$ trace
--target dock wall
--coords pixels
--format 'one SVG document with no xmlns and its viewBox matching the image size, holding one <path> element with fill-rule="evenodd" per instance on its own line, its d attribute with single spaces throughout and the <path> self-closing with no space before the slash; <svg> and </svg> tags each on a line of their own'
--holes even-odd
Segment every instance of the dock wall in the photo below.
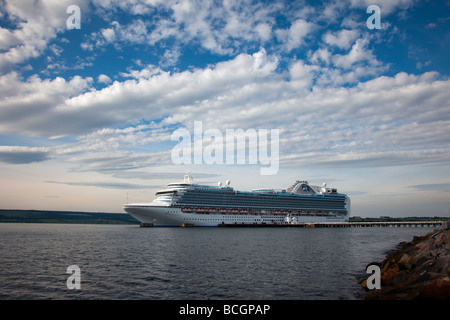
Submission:
<svg viewBox="0 0 450 320">
<path fill-rule="evenodd" d="M 350 222 L 328 223 L 316 223 L 282 224 L 221 224 L 217 226 L 222 227 L 288 227 L 321 228 L 339 228 L 358 227 L 362 228 L 367 227 L 438 227 L 442 225 L 444 221 L 412 221 L 410 222 Z"/>
</svg>

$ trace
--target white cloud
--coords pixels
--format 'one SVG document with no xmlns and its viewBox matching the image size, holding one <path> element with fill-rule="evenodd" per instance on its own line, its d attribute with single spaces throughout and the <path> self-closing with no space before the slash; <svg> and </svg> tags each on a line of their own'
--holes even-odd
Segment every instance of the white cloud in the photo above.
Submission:
<svg viewBox="0 0 450 320">
<path fill-rule="evenodd" d="M 280 29 L 276 30 L 277 37 L 285 44 L 287 51 L 290 51 L 301 46 L 304 42 L 305 37 L 314 29 L 314 24 L 306 21 L 302 19 L 298 19 L 291 25 L 289 29 Z"/>
<path fill-rule="evenodd" d="M 358 39 L 352 46 L 351 50 L 346 54 L 338 54 L 334 55 L 332 59 L 334 64 L 339 67 L 346 69 L 352 68 L 355 64 L 363 62 L 367 63 L 370 66 L 379 66 L 382 64 L 376 58 L 372 51 L 367 48 L 369 41 L 366 39 Z"/>
<path fill-rule="evenodd" d="M 20 44 L 20 40 L 14 33 L 7 29 L 3 28 L 0 27 L 0 50 L 5 50 L 9 49 L 9 48 L 17 45 Z"/>
<path fill-rule="evenodd" d="M 336 46 L 341 49 L 349 49 L 360 34 L 360 32 L 356 30 L 352 30 L 344 29 L 334 33 L 329 31 L 323 37 L 323 41 L 328 44 L 331 45 Z"/>
<path fill-rule="evenodd" d="M 100 152 L 109 152 L 111 153 L 115 151 L 119 152 L 132 146 L 133 147 L 154 144 L 158 144 L 166 141 L 170 141 L 170 137 L 171 133 L 168 129 L 156 124 L 153 122 L 149 124 L 143 124 L 135 126 L 131 126 L 121 129 L 104 128 L 85 135 L 80 136 L 76 139 L 79 141 L 57 146 L 54 150 L 54 153 L 61 155 L 82 153 L 91 152 L 97 153 Z"/>
<path fill-rule="evenodd" d="M 329 48 L 320 48 L 316 51 L 315 51 L 311 57 L 311 61 L 317 64 L 318 63 L 321 61 L 328 65 L 330 62 L 332 54 L 331 53 L 328 49 Z"/>
<path fill-rule="evenodd" d="M 0 83 L 4 84 L 0 90 L 3 94 L 0 103 L 0 132 L 15 132 L 23 134 L 61 135 L 79 133 L 97 129 L 102 126 L 107 126 L 136 119 L 152 117 L 157 118 L 163 116 L 169 109 L 172 116 L 175 111 L 186 106 L 207 103 L 208 99 L 214 99 L 219 92 L 240 89 L 246 84 L 271 75 L 277 66 L 277 61 L 262 51 L 251 55 L 242 54 L 230 61 L 219 63 L 213 68 L 175 73 L 157 72 L 153 69 L 130 73 L 139 78 L 122 82 L 117 81 L 99 91 L 92 90 L 85 93 L 92 83 L 92 78 L 75 77 L 69 81 L 59 78 L 52 80 L 42 80 L 35 75 L 22 82 L 15 72 L 0 77 Z"/>
<path fill-rule="evenodd" d="M 271 40 L 273 35 L 272 31 L 275 21 L 273 14 L 284 7 L 279 3 L 273 3 L 269 6 L 262 3 L 256 3 L 225 1 L 219 5 L 208 2 L 186 1 L 164 1 L 160 2 L 138 1 L 131 3 L 126 3 L 118 1 L 95 1 L 96 5 L 104 9 L 105 21 L 111 20 L 109 12 L 117 10 L 123 10 L 133 15 L 130 21 L 119 25 L 117 21 L 111 23 L 111 27 L 102 30 L 109 33 L 95 32 L 81 45 L 84 50 L 92 50 L 96 47 L 107 45 L 114 35 L 114 40 L 135 44 L 147 44 L 154 45 L 159 42 L 164 46 L 166 40 L 174 40 L 179 44 L 194 44 L 216 54 L 227 55 L 237 54 L 239 47 L 251 45 L 257 47 L 261 44 Z M 302 43 L 303 27 L 309 28 L 309 23 L 300 19 L 294 22 L 284 36 L 288 46 L 296 46 Z M 152 12 L 151 21 L 144 19 Z M 139 6 L 140 12 L 136 10 Z"/>
<path fill-rule="evenodd" d="M 260 39 L 263 41 L 267 41 L 271 39 L 272 35 L 272 28 L 269 24 L 265 23 L 259 23 L 255 28 L 258 34 Z"/>
<path fill-rule="evenodd" d="M 98 76 L 98 82 L 100 83 L 107 84 L 111 82 L 112 82 L 111 78 L 104 74 L 102 74 Z"/>
<path fill-rule="evenodd" d="M 89 87 L 92 82 L 92 78 L 82 78 L 78 76 L 74 77 L 69 81 L 59 77 L 52 80 L 47 79 L 43 80 L 36 75 L 30 77 L 24 81 L 20 78 L 16 72 L 12 72 L 0 77 L 0 133 L 38 134 L 48 133 L 52 131 L 52 127 L 59 127 L 59 124 L 53 123 L 50 119 L 54 117 L 57 105 L 64 102 L 68 97 L 77 96 Z M 69 121 L 63 125 L 73 126 Z M 59 134 L 64 134 L 64 130 L 59 130 Z"/>
<path fill-rule="evenodd" d="M 121 82 L 117 81 L 100 90 L 91 88 L 92 79 L 76 77 L 69 81 L 63 79 L 43 80 L 35 76 L 22 81 L 15 72 L 0 76 L 0 132 L 7 134 L 37 134 L 47 136 L 61 136 L 74 134 L 79 137 L 76 142 L 60 145 L 50 150 L 52 155 L 71 156 L 70 161 L 82 164 L 79 170 L 92 170 L 137 168 L 170 160 L 169 140 L 172 128 L 182 125 L 191 128 L 193 119 L 203 121 L 204 129 L 215 128 L 224 131 L 229 128 L 280 129 L 280 151 L 282 164 L 296 166 L 301 165 L 330 166 L 421 163 L 440 163 L 448 161 L 449 114 L 450 80 L 442 80 L 437 73 L 427 73 L 418 76 L 400 73 L 393 77 L 382 76 L 360 83 L 359 75 L 365 75 L 365 65 L 354 67 L 362 62 L 371 62 L 372 56 L 365 55 L 364 43 L 357 41 L 360 47 L 351 49 L 347 56 L 338 61 L 335 55 L 328 58 L 348 70 L 333 69 L 329 66 L 321 67 L 312 61 L 294 60 L 290 65 L 288 74 L 278 73 L 279 60 L 262 50 L 252 55 L 242 54 L 232 59 L 201 69 L 179 72 L 165 72 L 151 65 L 139 70 L 131 70 L 122 75 L 132 78 Z M 136 125 L 142 119 L 159 123 Z M 48 152 L 34 159 L 45 160 Z M 124 151 L 140 147 L 142 152 Z M 341 87 L 342 80 L 353 85 Z"/>
<path fill-rule="evenodd" d="M 128 72 L 129 73 L 125 72 L 120 73 L 121 76 L 126 78 L 143 79 L 147 79 L 151 78 L 151 77 L 162 73 L 161 69 L 152 65 L 148 65 L 141 68 L 143 69 L 137 70 L 129 69 Z"/>
<path fill-rule="evenodd" d="M 142 153 L 126 151 L 117 151 L 113 152 L 108 152 L 89 154 L 71 158 L 69 161 L 80 165 L 72 170 L 77 171 L 89 171 L 108 172 L 112 171 L 117 173 L 121 170 L 128 170 L 142 168 L 146 168 L 157 165 L 170 163 L 170 151 L 165 151 L 150 153 Z"/>
<path fill-rule="evenodd" d="M 313 81 L 315 77 L 315 72 L 319 69 L 315 66 L 307 65 L 302 61 L 297 61 L 291 65 L 290 69 L 290 73 L 291 79 L 290 83 L 293 84 L 299 88 L 305 88 L 309 89 L 312 87 Z"/>
<path fill-rule="evenodd" d="M 107 42 L 114 42 L 115 38 L 115 33 L 114 29 L 110 28 L 106 28 L 108 29 L 102 29 L 101 32 L 103 36 Z"/>
<path fill-rule="evenodd" d="M 41 55 L 47 47 L 48 43 L 56 37 L 58 33 L 66 31 L 66 21 L 68 17 L 66 10 L 69 5 L 76 4 L 81 7 L 84 13 L 88 13 L 88 8 L 87 1 L 83 0 L 53 0 L 41 1 L 23 0 L 21 1 L 7 1 L 3 8 L 4 8 L 9 21 L 18 27 L 12 31 L 6 32 L 2 28 L 0 45 L 5 52 L 0 52 L 0 69 L 5 70 L 16 64 Z"/>
<path fill-rule="evenodd" d="M 145 22 L 140 19 L 137 19 L 130 24 L 125 26 L 121 26 L 120 29 L 119 28 L 122 39 L 131 43 L 145 43 L 146 41 L 147 36 L 148 32 L 147 27 Z"/>
<path fill-rule="evenodd" d="M 167 49 L 164 53 L 162 58 L 160 62 L 160 64 L 162 67 L 173 66 L 178 62 L 179 58 L 181 55 L 180 49 L 178 48 L 174 48 L 172 49 Z"/>
</svg>

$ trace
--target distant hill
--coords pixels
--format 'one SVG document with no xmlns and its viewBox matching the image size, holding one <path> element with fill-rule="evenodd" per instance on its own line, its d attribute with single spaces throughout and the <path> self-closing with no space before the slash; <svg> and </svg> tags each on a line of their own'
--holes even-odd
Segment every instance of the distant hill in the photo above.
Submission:
<svg viewBox="0 0 450 320">
<path fill-rule="evenodd" d="M 90 212 L 62 211 L 29 210 L 0 209 L 0 223 L 66 223 L 89 224 L 139 224 L 140 222 L 127 213 L 112 213 Z M 449 220 L 449 217 L 409 217 L 399 218 L 393 217 L 363 218 L 355 216 L 356 217 L 350 217 L 350 222 L 393 222 L 412 221 Z"/>
<path fill-rule="evenodd" d="M 29 210 L 16 210 L 0 209 L 0 223 L 10 222 L 13 223 L 65 223 L 88 224 L 139 224 L 139 221 L 135 219 L 127 213 L 112 213 L 90 212 L 59 211 Z"/>
</svg>

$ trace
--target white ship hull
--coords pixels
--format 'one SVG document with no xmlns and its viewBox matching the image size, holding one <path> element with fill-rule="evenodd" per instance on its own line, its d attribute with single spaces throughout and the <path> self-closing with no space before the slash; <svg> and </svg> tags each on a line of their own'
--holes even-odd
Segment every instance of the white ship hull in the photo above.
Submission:
<svg viewBox="0 0 450 320">
<path fill-rule="evenodd" d="M 185 212 L 180 208 L 176 208 L 168 206 L 160 206 L 149 204 L 133 204 L 125 205 L 124 210 L 132 216 L 142 223 L 157 226 L 179 226 L 183 225 L 204 226 L 215 227 L 224 224 L 282 224 L 295 223 L 299 224 L 306 223 L 337 223 L 348 222 L 349 216 L 309 215 L 294 215 L 290 216 L 287 214 L 254 214 L 212 213 L 204 214 L 206 213 Z"/>
</svg>

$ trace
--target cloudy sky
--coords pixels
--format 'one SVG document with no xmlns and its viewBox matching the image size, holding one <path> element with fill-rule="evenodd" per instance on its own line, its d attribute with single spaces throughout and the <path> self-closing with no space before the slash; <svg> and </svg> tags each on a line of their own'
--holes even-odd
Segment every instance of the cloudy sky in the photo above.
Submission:
<svg viewBox="0 0 450 320">
<path fill-rule="evenodd" d="M 0 6 L 0 208 L 121 212 L 124 202 L 152 201 L 155 191 L 191 172 L 198 182 L 212 184 L 228 179 L 236 189 L 285 188 L 298 179 L 335 187 L 352 197 L 352 216 L 450 216 L 450 1 L 404 0 L 271 1 L 55 0 L 2 0 Z M 226 130 L 279 130 L 279 169 L 275 175 L 261 175 L 262 163 L 175 164 L 170 154 L 178 143 L 170 138 L 177 129 L 185 128 L 194 134 L 194 122 L 201 123 L 203 131 L 214 129 L 225 134 Z M 368 28 L 367 21 L 373 13 L 366 10 L 371 4 L 380 7 L 380 28 Z M 77 12 L 67 8 L 78 5 L 80 21 L 77 29 Z"/>
</svg>

